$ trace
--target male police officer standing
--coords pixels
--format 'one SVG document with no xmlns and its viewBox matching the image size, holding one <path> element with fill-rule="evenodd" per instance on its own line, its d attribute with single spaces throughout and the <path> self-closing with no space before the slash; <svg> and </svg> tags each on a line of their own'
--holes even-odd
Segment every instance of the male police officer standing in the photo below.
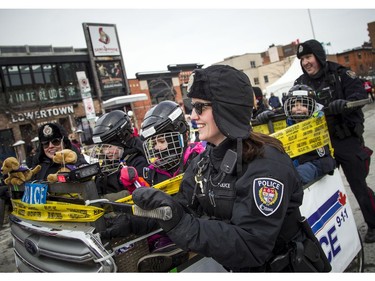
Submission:
<svg viewBox="0 0 375 281">
<path fill-rule="evenodd" d="M 298 45 L 297 56 L 300 60 L 301 66 L 304 73 L 296 80 L 294 84 L 304 84 L 309 86 L 315 90 L 317 95 L 317 101 L 327 109 L 326 118 L 332 143 L 334 150 L 334 155 L 337 162 L 341 167 L 354 194 L 358 202 L 365 220 L 368 226 L 368 230 L 364 242 L 371 243 L 375 243 L 375 198 L 374 191 L 367 186 L 366 179 L 369 170 L 370 158 L 372 151 L 364 145 L 363 133 L 364 131 L 364 116 L 361 108 L 357 107 L 352 109 L 346 109 L 346 102 L 351 101 L 366 99 L 367 95 L 360 80 L 353 72 L 337 63 L 326 61 L 326 54 L 321 44 L 315 40 L 309 40 Z"/>
</svg>

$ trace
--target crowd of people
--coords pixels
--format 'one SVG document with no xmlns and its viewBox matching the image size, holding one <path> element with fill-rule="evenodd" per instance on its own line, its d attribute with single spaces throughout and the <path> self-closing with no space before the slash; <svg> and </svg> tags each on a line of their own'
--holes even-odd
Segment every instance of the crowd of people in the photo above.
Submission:
<svg viewBox="0 0 375 281">
<path fill-rule="evenodd" d="M 296 78 L 295 85 L 283 97 L 281 102 L 272 92 L 269 99 L 263 94 L 252 88 L 250 81 L 246 74 L 230 66 L 216 65 L 194 70 L 189 80 L 188 89 L 192 110 L 188 120 L 180 105 L 173 101 L 164 101 L 154 106 L 146 113 L 138 135 L 134 130 L 131 118 L 124 111 L 116 110 L 103 114 L 97 121 L 93 130 L 93 143 L 91 156 L 101 163 L 101 174 L 94 177 L 99 196 L 114 201 L 131 194 L 135 204 L 146 210 L 168 205 L 172 211 L 172 219 L 166 221 L 136 217 L 126 214 L 109 214 L 105 217 L 107 229 L 100 233 L 102 239 L 125 237 L 130 234 L 143 235 L 160 228 L 159 232 L 148 237 L 150 253 L 138 261 L 138 271 L 159 271 L 166 272 L 187 260 L 189 251 L 212 258 L 229 272 L 263 272 L 330 271 L 330 265 L 319 243 L 310 237 L 300 214 L 304 185 L 326 174 L 331 174 L 335 168 L 341 167 L 359 204 L 368 228 L 365 238 L 366 243 L 375 243 L 375 193 L 366 183 L 372 151 L 363 141 L 364 117 L 361 107 L 346 109 L 347 102 L 366 98 L 367 94 L 361 80 L 352 72 L 339 64 L 327 61 L 323 47 L 317 40 L 309 40 L 298 45 L 297 56 L 300 60 L 303 74 Z M 273 137 L 252 131 L 252 122 L 267 123 L 273 115 L 281 112 L 285 113 L 287 126 L 325 114 L 334 154 L 325 146 L 292 159 L 285 151 L 281 142 Z M 38 129 L 39 144 L 30 166 L 41 165 L 41 171 L 35 176 L 34 180 L 45 180 L 49 174 L 57 172 L 60 166 L 52 161 L 54 154 L 63 149 L 73 150 L 78 156 L 76 167 L 89 164 L 63 127 L 55 123 L 46 123 Z M 178 192 L 172 196 L 150 187 L 183 173 L 183 178 Z M 195 140 L 191 141 L 191 123 L 196 133 Z"/>
</svg>

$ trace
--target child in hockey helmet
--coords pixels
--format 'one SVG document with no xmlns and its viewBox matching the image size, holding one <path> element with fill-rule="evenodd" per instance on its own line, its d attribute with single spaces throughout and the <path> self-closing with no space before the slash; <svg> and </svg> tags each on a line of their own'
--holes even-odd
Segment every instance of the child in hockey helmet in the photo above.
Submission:
<svg viewBox="0 0 375 281">
<path fill-rule="evenodd" d="M 188 146 L 189 126 L 185 119 L 184 113 L 178 104 L 172 101 L 162 101 L 162 102 L 150 109 L 145 116 L 141 128 L 141 136 L 144 140 L 143 146 L 148 163 L 161 170 L 169 171 L 179 165 L 184 152 L 184 148 Z"/>
<path fill-rule="evenodd" d="M 311 117 L 317 108 L 317 104 L 315 100 L 316 96 L 313 89 L 305 85 L 295 85 L 289 90 L 287 99 L 284 104 L 284 110 L 287 117 L 296 122 L 300 122 L 301 121 L 306 120 Z"/>
</svg>

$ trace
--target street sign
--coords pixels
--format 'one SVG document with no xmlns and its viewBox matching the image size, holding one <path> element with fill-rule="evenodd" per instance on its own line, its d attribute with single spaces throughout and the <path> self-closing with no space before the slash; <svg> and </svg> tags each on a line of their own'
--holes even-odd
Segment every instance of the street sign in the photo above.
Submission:
<svg viewBox="0 0 375 281">
<path fill-rule="evenodd" d="M 82 98 L 84 98 L 88 97 L 88 94 L 91 98 L 91 88 L 88 80 L 86 77 L 86 73 L 83 71 L 80 71 L 76 72 L 76 73 L 79 85 Z"/>
</svg>

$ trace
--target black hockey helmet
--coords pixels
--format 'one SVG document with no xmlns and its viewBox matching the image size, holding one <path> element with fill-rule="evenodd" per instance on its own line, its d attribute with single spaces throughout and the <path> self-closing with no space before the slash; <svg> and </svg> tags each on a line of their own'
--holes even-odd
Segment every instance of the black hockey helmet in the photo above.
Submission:
<svg viewBox="0 0 375 281">
<path fill-rule="evenodd" d="M 96 143 L 121 144 L 125 146 L 128 141 L 132 138 L 133 133 L 133 129 L 132 124 L 130 119 L 126 113 L 120 110 L 115 110 L 110 112 L 106 113 L 99 118 L 96 123 L 93 132 L 93 142 Z"/>
<path fill-rule="evenodd" d="M 162 101 L 162 102 L 150 109 L 146 114 L 143 122 L 141 126 L 141 136 L 144 140 L 143 145 L 144 151 L 149 164 L 153 165 L 157 168 L 168 171 L 180 164 L 183 155 L 184 149 L 188 144 L 190 128 L 185 119 L 184 113 L 179 105 L 172 101 Z M 161 142 L 165 145 L 160 145 Z"/>
<path fill-rule="evenodd" d="M 284 111 L 287 117 L 293 120 L 298 121 L 304 120 L 310 118 L 316 110 L 316 95 L 314 90 L 310 87 L 306 85 L 300 84 L 296 84 L 288 91 L 288 95 L 286 100 L 284 103 Z M 303 106 L 307 108 L 308 112 L 307 114 L 293 113 L 292 108 L 297 104 L 295 103 L 299 103 Z"/>
<path fill-rule="evenodd" d="M 141 126 L 141 138 L 146 139 L 157 134 L 168 132 L 178 132 L 184 136 L 184 140 L 187 144 L 188 138 L 187 134 L 186 134 L 189 130 L 189 126 L 186 121 L 184 113 L 181 108 L 178 104 L 172 101 L 167 100 L 161 102 L 157 105 L 152 108 L 145 114 L 143 122 Z"/>
</svg>

